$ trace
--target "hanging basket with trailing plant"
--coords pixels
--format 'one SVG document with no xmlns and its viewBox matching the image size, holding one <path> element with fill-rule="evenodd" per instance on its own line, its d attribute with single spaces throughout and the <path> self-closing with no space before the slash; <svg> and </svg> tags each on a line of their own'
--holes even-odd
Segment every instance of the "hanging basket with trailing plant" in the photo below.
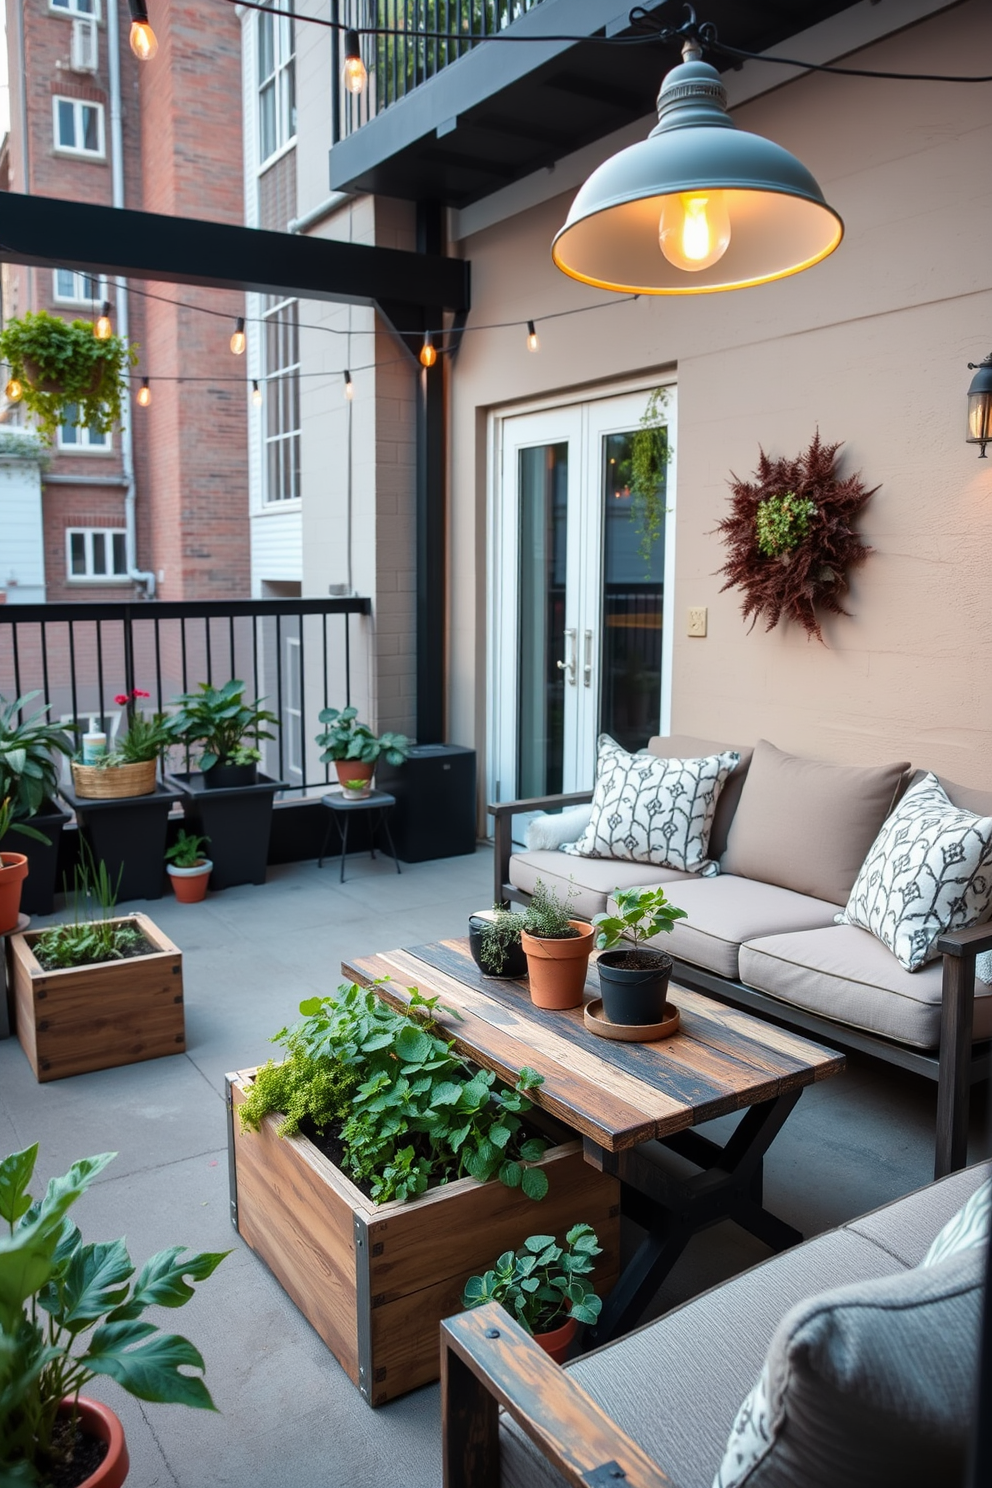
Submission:
<svg viewBox="0 0 992 1488">
<path fill-rule="evenodd" d="M 123 392 L 130 367 L 137 362 L 137 350 L 115 334 L 103 339 L 96 338 L 92 322 L 77 319 L 69 323 L 42 310 L 9 320 L 0 337 L 0 357 L 10 366 L 11 380 L 20 384 L 22 401 L 33 417 L 41 437 L 51 445 L 59 427 L 65 424 L 92 428 L 106 434 L 121 420 Z"/>
<path fill-rule="evenodd" d="M 770 631 L 784 618 L 794 620 L 810 635 L 823 641 L 816 609 L 846 616 L 841 600 L 848 588 L 848 570 L 873 552 L 852 529 L 854 519 L 878 488 L 866 489 L 859 473 L 839 479 L 835 457 L 842 444 L 822 444 L 818 430 L 807 450 L 794 459 L 770 459 L 761 449 L 757 471 L 749 482 L 731 477 L 731 513 L 716 526 L 728 549 L 728 559 L 719 572 L 726 580 L 720 591 L 736 586 L 743 593 L 742 614 L 754 624 L 761 615 Z"/>
</svg>

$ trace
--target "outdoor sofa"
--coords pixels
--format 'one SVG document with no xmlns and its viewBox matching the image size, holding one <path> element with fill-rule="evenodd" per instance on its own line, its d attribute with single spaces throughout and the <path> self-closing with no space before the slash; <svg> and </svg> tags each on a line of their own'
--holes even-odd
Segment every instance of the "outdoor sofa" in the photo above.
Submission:
<svg viewBox="0 0 992 1488">
<path fill-rule="evenodd" d="M 935 1177 L 966 1164 L 969 1087 L 991 1073 L 992 987 L 975 976 L 976 956 L 992 949 L 992 923 L 949 931 L 935 942 L 941 958 L 910 973 L 875 935 L 852 924 L 835 924 L 882 824 L 903 794 L 926 774 L 905 763 L 862 769 L 786 755 L 764 740 L 756 746 L 735 746 L 685 735 L 652 737 L 647 752 L 661 759 L 690 760 L 734 751 L 740 756 L 717 799 L 708 848 L 714 877 L 608 857 L 577 857 L 555 846 L 514 852 L 514 818 L 523 813 L 566 811 L 593 800 L 592 791 L 489 805 L 495 820 L 495 901 L 528 901 L 538 880 L 571 897 L 573 915 L 587 919 L 605 910 L 614 889 L 660 884 L 688 917 L 659 942 L 675 959 L 672 981 L 751 1010 L 830 1044 L 856 1049 L 938 1081 Z M 982 792 L 938 777 L 953 806 L 992 817 L 992 791 Z M 583 817 L 560 818 L 567 835 L 579 835 Z"/>
</svg>

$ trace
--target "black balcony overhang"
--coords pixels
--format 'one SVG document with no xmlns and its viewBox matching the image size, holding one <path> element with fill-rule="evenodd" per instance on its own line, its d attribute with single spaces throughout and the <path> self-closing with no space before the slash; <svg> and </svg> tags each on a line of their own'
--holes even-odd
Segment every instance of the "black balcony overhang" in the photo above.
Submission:
<svg viewBox="0 0 992 1488">
<path fill-rule="evenodd" d="M 629 6 L 622 8 L 616 0 L 545 0 L 513 24 L 513 32 L 535 36 L 534 45 L 484 42 L 425 81 L 330 150 L 331 188 L 438 202 L 454 207 L 466 206 L 653 112 L 663 75 L 680 59 L 674 42 L 611 47 L 595 42 L 539 42 L 538 37 L 557 34 L 629 35 Z M 700 19 L 715 22 L 721 40 L 735 47 L 759 53 L 851 6 L 851 0 L 706 0 L 697 7 Z M 679 5 L 648 6 L 675 27 L 683 19 Z M 713 54 L 706 58 L 722 69 L 731 64 Z"/>
</svg>

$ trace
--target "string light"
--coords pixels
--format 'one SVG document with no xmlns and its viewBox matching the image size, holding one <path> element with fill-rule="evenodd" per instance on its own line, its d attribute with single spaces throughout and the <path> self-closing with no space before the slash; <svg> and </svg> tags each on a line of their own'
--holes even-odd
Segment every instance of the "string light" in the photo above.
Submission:
<svg viewBox="0 0 992 1488">
<path fill-rule="evenodd" d="M 356 30 L 348 29 L 345 36 L 345 59 L 343 67 L 343 80 L 346 90 L 355 95 L 360 95 L 366 88 L 368 77 L 367 69 L 361 56 L 359 36 Z"/>
<path fill-rule="evenodd" d="M 146 0 L 129 0 L 131 19 L 129 41 L 132 52 L 141 61 L 151 61 L 158 52 L 158 41 L 150 24 Z"/>
<path fill-rule="evenodd" d="M 137 395 L 137 403 L 142 407 L 147 407 L 151 404 L 152 396 L 149 384 L 149 380 L 146 376 L 142 382 L 141 386 Z"/>
<path fill-rule="evenodd" d="M 354 386 L 350 370 L 345 370 L 344 375 L 344 394 L 347 401 L 352 401 L 354 396 Z"/>
<path fill-rule="evenodd" d="M 256 407 L 260 407 L 263 402 L 263 396 L 257 379 L 253 379 L 252 384 L 252 391 L 251 398 L 252 404 Z"/>
<path fill-rule="evenodd" d="M 14 403 L 19 402 L 23 396 L 23 387 L 21 382 L 15 377 L 11 377 L 8 381 L 5 388 L 5 394 L 9 402 Z"/>
<path fill-rule="evenodd" d="M 527 321 L 527 347 L 530 352 L 538 352 L 540 345 L 539 339 L 536 331 L 535 324 L 533 320 Z"/>
<path fill-rule="evenodd" d="M 245 352 L 246 346 L 245 321 L 244 317 L 237 317 L 235 329 L 230 338 L 230 349 L 233 354 L 237 356 L 241 355 Z"/>
<path fill-rule="evenodd" d="M 431 334 L 428 330 L 424 335 L 424 341 L 419 354 L 419 359 L 421 363 L 425 368 L 429 368 L 435 364 L 437 360 L 437 351 L 433 344 Z"/>
<path fill-rule="evenodd" d="M 110 317 L 111 311 L 111 304 L 104 300 L 101 313 L 94 326 L 94 335 L 97 340 L 108 340 L 112 334 L 112 325 Z"/>
</svg>

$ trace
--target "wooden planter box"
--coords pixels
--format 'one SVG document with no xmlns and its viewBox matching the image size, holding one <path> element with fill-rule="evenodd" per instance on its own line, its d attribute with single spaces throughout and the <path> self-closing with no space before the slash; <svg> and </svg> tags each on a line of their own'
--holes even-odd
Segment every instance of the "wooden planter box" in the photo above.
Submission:
<svg viewBox="0 0 992 1488">
<path fill-rule="evenodd" d="M 279 1118 L 267 1116 L 259 1133 L 241 1134 L 237 1111 L 255 1071 L 227 1075 L 232 1219 L 240 1235 L 267 1265 L 372 1407 L 439 1378 L 439 1323 L 461 1309 L 461 1293 L 468 1276 L 485 1271 L 504 1250 L 518 1247 L 534 1232 L 561 1235 L 576 1222 L 590 1223 L 604 1248 L 593 1280 L 604 1296 L 617 1279 L 619 1256 L 619 1183 L 584 1162 L 580 1140 L 551 1148 L 541 1162 L 551 1183 L 547 1196 L 537 1203 L 495 1181 L 460 1180 L 404 1203 L 374 1204 L 305 1137 L 278 1138 Z"/>
<path fill-rule="evenodd" d="M 41 932 L 30 931 L 10 937 L 14 1012 L 18 1037 L 39 1082 L 183 1052 L 185 1043 L 181 952 L 147 916 L 139 913 L 119 918 L 135 924 L 156 949 L 152 954 L 76 968 L 45 971 L 31 949 Z"/>
</svg>

